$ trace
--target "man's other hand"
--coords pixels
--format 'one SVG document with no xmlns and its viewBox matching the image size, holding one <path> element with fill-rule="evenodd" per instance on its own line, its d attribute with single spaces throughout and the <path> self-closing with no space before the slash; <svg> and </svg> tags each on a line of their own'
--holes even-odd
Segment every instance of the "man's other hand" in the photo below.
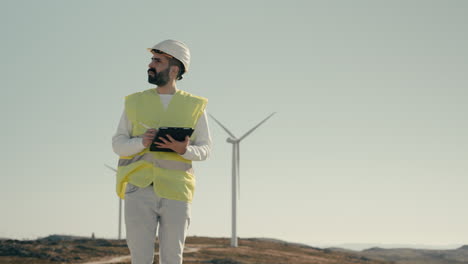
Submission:
<svg viewBox="0 0 468 264">
<path fill-rule="evenodd" d="M 145 147 L 146 148 L 150 146 L 152 142 L 155 137 L 158 130 L 153 128 L 151 128 L 147 130 L 143 136 L 143 144 Z"/>
</svg>

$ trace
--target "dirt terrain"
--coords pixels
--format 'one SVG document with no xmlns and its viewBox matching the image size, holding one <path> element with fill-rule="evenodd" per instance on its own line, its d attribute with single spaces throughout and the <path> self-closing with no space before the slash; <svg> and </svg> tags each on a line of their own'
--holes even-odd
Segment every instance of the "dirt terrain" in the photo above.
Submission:
<svg viewBox="0 0 468 264">
<path fill-rule="evenodd" d="M 302 245 L 272 240 L 251 238 L 247 239 L 238 239 L 239 247 L 235 248 L 230 247 L 230 238 L 196 237 L 187 237 L 184 254 L 184 264 L 287 264 L 291 263 L 298 264 L 388 264 L 391 262 L 372 260 L 355 254 L 344 252 L 339 252 Z M 129 252 L 125 240 L 85 239 L 71 239 L 65 240 L 50 237 L 38 240 L 23 241 L 19 240 L 0 240 L 0 264 L 24 264 L 67 263 L 98 264 L 117 263 L 126 264 L 130 263 Z M 155 243 L 155 263 L 159 263 L 158 254 L 159 244 Z"/>
</svg>

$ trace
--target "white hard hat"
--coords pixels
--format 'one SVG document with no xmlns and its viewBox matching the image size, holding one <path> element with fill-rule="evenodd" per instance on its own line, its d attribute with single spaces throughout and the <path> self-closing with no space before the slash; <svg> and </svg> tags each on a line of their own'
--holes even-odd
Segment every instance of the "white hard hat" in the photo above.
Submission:
<svg viewBox="0 0 468 264">
<path fill-rule="evenodd" d="M 170 40 L 165 40 L 155 45 L 151 48 L 147 48 L 150 52 L 154 49 L 161 51 L 170 55 L 174 57 L 180 61 L 184 66 L 185 67 L 185 71 L 186 73 L 189 69 L 190 59 L 190 52 L 186 44 L 180 41 L 174 40 L 172 40 L 168 39 Z"/>
</svg>

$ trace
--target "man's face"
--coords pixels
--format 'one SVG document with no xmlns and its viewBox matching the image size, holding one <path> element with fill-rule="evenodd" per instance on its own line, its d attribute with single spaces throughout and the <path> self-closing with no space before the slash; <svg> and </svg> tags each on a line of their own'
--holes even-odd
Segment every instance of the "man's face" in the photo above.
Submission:
<svg viewBox="0 0 468 264">
<path fill-rule="evenodd" d="M 158 86 L 162 86 L 166 85 L 169 81 L 170 79 L 169 74 L 169 70 L 170 70 L 168 58 L 164 55 L 163 54 L 153 53 L 152 61 L 151 62 L 148 66 L 149 68 L 147 72 L 148 72 L 148 82 L 152 84 L 154 84 Z"/>
</svg>

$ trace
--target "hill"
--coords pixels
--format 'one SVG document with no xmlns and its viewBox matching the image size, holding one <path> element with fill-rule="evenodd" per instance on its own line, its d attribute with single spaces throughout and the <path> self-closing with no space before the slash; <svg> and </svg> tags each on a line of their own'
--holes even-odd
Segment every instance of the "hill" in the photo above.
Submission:
<svg viewBox="0 0 468 264">
<path fill-rule="evenodd" d="M 372 260 L 359 254 L 344 252 L 334 251 L 312 247 L 307 245 L 291 243 L 279 240 L 259 238 L 238 239 L 239 247 L 235 248 L 230 248 L 230 238 L 193 237 L 187 237 L 184 254 L 184 264 L 271 264 L 285 264 L 289 263 L 300 264 L 390 264 L 390 262 L 379 260 Z M 0 263 L 22 264 L 31 263 L 43 264 L 48 263 L 85 263 L 89 264 L 120 263 L 130 263 L 128 250 L 125 240 L 90 239 L 86 238 L 59 236 L 56 235 L 36 240 L 6 240 L 0 241 Z M 158 255 L 155 255 L 155 263 L 159 263 Z M 157 253 L 159 246 L 156 242 L 155 247 Z"/>
<path fill-rule="evenodd" d="M 449 250 L 437 250 L 417 249 L 403 248 L 385 249 L 377 247 L 372 248 L 360 251 L 355 251 L 346 249 L 332 248 L 328 249 L 335 252 L 351 253 L 358 254 L 367 258 L 377 260 L 388 261 L 397 264 L 468 264 L 468 245 L 465 245 L 457 249 Z"/>
</svg>

